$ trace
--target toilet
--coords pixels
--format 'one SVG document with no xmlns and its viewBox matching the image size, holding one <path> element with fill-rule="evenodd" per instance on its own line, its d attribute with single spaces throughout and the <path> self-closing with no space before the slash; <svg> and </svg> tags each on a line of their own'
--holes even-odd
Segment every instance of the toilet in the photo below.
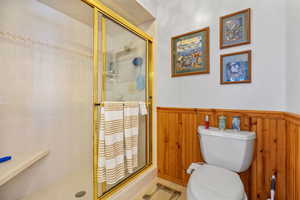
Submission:
<svg viewBox="0 0 300 200">
<path fill-rule="evenodd" d="M 243 184 L 238 174 L 238 173 L 246 171 L 250 167 L 253 157 L 254 146 L 256 135 L 254 132 L 231 130 L 232 129 L 224 130 L 213 128 L 206 129 L 201 126 L 198 129 L 198 135 L 200 140 L 201 152 L 205 163 L 194 163 L 190 166 L 191 176 L 188 183 L 187 190 L 187 200 L 247 200 L 247 196 L 244 190 Z"/>
</svg>

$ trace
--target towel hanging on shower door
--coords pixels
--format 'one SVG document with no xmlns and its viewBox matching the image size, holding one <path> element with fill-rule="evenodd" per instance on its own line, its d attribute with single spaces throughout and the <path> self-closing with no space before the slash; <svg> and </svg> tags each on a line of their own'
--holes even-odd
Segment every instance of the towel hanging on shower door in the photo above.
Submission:
<svg viewBox="0 0 300 200">
<path fill-rule="evenodd" d="M 108 184 L 114 184 L 121 179 L 125 177 L 124 144 L 124 123 L 123 103 L 113 103 L 105 102 L 103 107 L 100 108 L 100 125 L 99 129 L 98 160 L 98 182 L 101 183 L 105 182 Z"/>
<path fill-rule="evenodd" d="M 139 123 L 139 103 L 137 102 L 129 102 L 124 104 L 124 117 L 125 147 L 125 151 L 126 165 L 128 173 L 133 173 L 135 168 L 138 166 L 138 143 Z"/>
<path fill-rule="evenodd" d="M 147 115 L 148 114 L 147 109 L 146 103 L 144 102 L 139 102 L 139 106 L 140 114 L 143 115 Z"/>
</svg>

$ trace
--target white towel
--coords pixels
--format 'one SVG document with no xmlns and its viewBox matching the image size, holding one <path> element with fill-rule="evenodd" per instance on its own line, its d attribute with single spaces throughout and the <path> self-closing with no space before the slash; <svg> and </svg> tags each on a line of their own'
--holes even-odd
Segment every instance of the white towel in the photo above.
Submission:
<svg viewBox="0 0 300 200">
<path fill-rule="evenodd" d="M 125 177 L 124 144 L 124 128 L 123 107 L 123 103 L 108 103 L 104 103 L 104 107 L 101 107 L 100 112 L 99 142 L 98 168 L 98 182 L 102 183 L 106 181 L 107 184 L 114 184 L 121 179 Z"/>
<path fill-rule="evenodd" d="M 138 102 L 134 103 L 129 103 L 129 102 L 124 104 L 124 117 L 125 137 L 125 148 L 126 148 L 125 152 L 126 160 L 126 165 L 128 173 L 133 173 L 135 168 L 138 166 L 138 143 L 139 123 L 139 117 L 138 119 L 139 111 L 139 104 Z"/>
<path fill-rule="evenodd" d="M 147 109 L 146 103 L 144 102 L 139 102 L 139 110 L 141 115 L 147 115 L 148 114 Z"/>
</svg>

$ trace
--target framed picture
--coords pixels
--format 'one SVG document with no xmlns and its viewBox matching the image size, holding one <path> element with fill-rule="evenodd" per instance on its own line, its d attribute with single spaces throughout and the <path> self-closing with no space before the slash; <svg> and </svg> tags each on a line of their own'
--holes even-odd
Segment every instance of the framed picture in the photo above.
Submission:
<svg viewBox="0 0 300 200">
<path fill-rule="evenodd" d="M 250 8 L 245 10 L 221 17 L 220 18 L 220 48 L 222 49 L 241 45 L 250 44 L 251 42 L 251 12 Z"/>
<path fill-rule="evenodd" d="M 172 71 L 172 77 L 200 74 L 208 74 L 210 71 L 210 66 L 209 45 L 209 27 L 203 29 L 177 36 L 171 38 L 171 49 Z"/>
<path fill-rule="evenodd" d="M 229 54 L 221 55 L 220 62 L 221 67 L 220 72 L 221 80 L 221 84 L 225 84 L 244 83 L 251 83 L 252 78 L 251 76 L 252 70 L 251 57 L 251 51 L 249 50 L 250 51 L 246 51 L 234 53 Z"/>
</svg>

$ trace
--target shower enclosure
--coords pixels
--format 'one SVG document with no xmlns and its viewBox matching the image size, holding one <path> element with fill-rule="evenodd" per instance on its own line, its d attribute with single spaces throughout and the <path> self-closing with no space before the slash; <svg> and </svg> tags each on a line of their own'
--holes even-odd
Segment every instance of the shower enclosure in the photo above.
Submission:
<svg viewBox="0 0 300 200">
<path fill-rule="evenodd" d="M 1 126 L 0 157 L 11 155 L 14 161 L 27 164 L 37 153 L 46 152 L 45 157 L 35 162 L 35 164 L 0 185 L 0 200 L 26 200 L 41 199 L 45 200 L 66 199 L 75 199 L 76 195 L 88 200 L 104 199 L 123 186 L 152 164 L 151 148 L 152 106 L 152 52 L 153 46 L 151 37 L 103 5 L 97 0 L 0 0 L 0 128 Z M 124 102 L 145 102 L 148 109 L 148 116 L 139 116 L 138 159 L 138 165 L 131 174 L 126 174 L 125 178 L 113 185 L 98 183 L 96 176 L 98 159 L 97 155 L 98 131 L 96 127 L 98 109 L 102 103 L 111 101 Z M 5 170 L 5 175 L 11 172 L 3 163 L 0 168 Z"/>
<path fill-rule="evenodd" d="M 1 164 L 0 169 L 6 168 L 10 170 L 0 170 L 2 177 L 12 171 L 15 175 L 15 169 L 24 170 L 12 178 L 0 187 L 0 200 L 24 200 L 41 199 L 45 200 L 66 199 L 75 199 L 76 192 L 85 191 L 85 199 L 92 199 L 93 194 L 92 177 L 92 141 L 93 101 L 92 97 L 93 79 L 93 8 L 81 1 L 76 0 L 72 1 L 48 0 L 0 0 L 0 131 L 0 155 L 11 155 L 14 162 Z M 39 152 L 50 152 L 45 157 L 29 167 L 27 162 L 33 162 L 32 158 Z M 21 166 L 17 163 L 26 163 Z"/>
<path fill-rule="evenodd" d="M 94 10 L 94 72 L 94 141 L 94 199 L 100 199 L 108 197 L 125 184 L 141 173 L 152 164 L 152 128 L 152 69 L 152 61 L 153 41 L 151 37 L 97 1 L 91 0 L 82 0 L 92 6 Z M 127 173 L 125 177 L 118 182 L 112 185 L 104 183 L 98 183 L 97 177 L 98 157 L 98 129 L 96 124 L 99 119 L 97 118 L 100 107 L 104 102 L 143 102 L 147 105 L 148 115 L 143 116 L 139 115 L 138 146 L 138 164 L 133 173 Z"/>
</svg>

